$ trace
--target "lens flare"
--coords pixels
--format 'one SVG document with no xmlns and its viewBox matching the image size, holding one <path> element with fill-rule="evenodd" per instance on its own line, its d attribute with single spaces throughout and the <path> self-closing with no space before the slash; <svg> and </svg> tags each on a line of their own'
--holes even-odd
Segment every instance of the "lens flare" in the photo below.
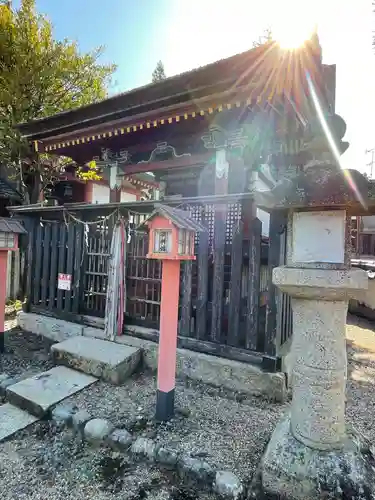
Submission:
<svg viewBox="0 0 375 500">
<path fill-rule="evenodd" d="M 334 157 L 337 163 L 340 167 L 343 175 L 347 182 L 350 188 L 351 188 L 360 204 L 366 209 L 367 209 L 366 203 L 356 185 L 353 178 L 348 170 L 343 170 L 341 162 L 341 156 L 327 122 L 325 118 L 323 110 L 313 83 L 311 77 L 307 72 L 306 77 L 308 85 L 316 112 L 324 133 L 327 139 L 329 146 Z"/>
</svg>

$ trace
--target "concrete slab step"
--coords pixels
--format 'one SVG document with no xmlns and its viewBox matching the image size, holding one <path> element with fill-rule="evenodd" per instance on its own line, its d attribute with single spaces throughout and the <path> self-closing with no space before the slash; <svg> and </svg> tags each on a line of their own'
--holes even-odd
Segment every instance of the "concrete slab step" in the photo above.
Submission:
<svg viewBox="0 0 375 500">
<path fill-rule="evenodd" d="M 120 384 L 132 375 L 140 362 L 141 356 L 141 349 L 100 339 L 77 336 L 53 345 L 51 349 L 55 363 L 67 366 L 102 379 L 115 384 Z"/>
<path fill-rule="evenodd" d="M 64 366 L 58 366 L 8 387 L 6 392 L 8 401 L 12 404 L 40 418 L 47 413 L 49 409 L 59 402 L 81 390 L 97 381 L 95 377 L 80 373 Z"/>
<path fill-rule="evenodd" d="M 19 408 L 8 403 L 0 406 L 0 442 L 16 433 L 16 432 L 25 428 L 39 420 L 38 418 L 31 414 L 22 410 Z"/>
</svg>

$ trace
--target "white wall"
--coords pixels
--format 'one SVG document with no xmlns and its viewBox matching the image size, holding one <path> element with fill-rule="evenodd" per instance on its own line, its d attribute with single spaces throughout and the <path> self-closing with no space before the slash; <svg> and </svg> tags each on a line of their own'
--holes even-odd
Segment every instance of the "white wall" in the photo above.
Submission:
<svg viewBox="0 0 375 500">
<path fill-rule="evenodd" d="M 121 191 L 121 194 L 120 201 L 123 202 L 137 201 L 137 197 L 135 194 L 129 193 L 125 191 Z"/>
<path fill-rule="evenodd" d="M 269 236 L 269 223 L 270 217 L 269 213 L 266 212 L 260 209 L 257 209 L 257 217 L 262 223 L 262 236 L 270 237 Z"/>
<path fill-rule="evenodd" d="M 100 184 L 95 184 L 94 182 L 92 192 L 92 203 L 102 204 L 103 203 L 109 203 L 110 199 L 110 190 L 109 186 L 107 186 Z"/>
<path fill-rule="evenodd" d="M 363 227 L 362 232 L 371 234 L 374 233 L 375 233 L 375 216 L 363 216 L 362 219 Z"/>
</svg>

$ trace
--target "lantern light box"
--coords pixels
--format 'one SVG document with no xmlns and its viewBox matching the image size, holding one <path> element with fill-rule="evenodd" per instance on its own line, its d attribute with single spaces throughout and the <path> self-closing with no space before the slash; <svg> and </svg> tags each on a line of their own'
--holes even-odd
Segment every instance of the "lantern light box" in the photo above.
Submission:
<svg viewBox="0 0 375 500">
<path fill-rule="evenodd" d="M 148 227 L 149 233 L 149 250 L 146 258 L 177 260 L 195 260 L 194 249 L 194 244 L 196 232 L 201 232 L 206 230 L 199 222 L 192 219 L 189 212 L 171 207 L 159 204 L 152 213 L 140 227 L 144 229 Z"/>
<path fill-rule="evenodd" d="M 6 218 L 0 218 L 0 251 L 14 251 L 18 249 L 18 234 L 26 234 L 26 231 L 22 225 L 20 221 L 14 219 Z"/>
</svg>

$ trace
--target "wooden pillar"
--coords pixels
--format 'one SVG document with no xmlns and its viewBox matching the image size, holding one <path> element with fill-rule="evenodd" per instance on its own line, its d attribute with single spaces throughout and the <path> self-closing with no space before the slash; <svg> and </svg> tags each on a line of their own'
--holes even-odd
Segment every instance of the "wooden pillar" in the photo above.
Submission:
<svg viewBox="0 0 375 500">
<path fill-rule="evenodd" d="M 166 421 L 171 419 L 174 414 L 175 384 L 177 339 L 178 317 L 180 264 L 179 260 L 167 260 L 163 260 L 161 299 L 159 347 L 158 358 L 157 389 L 156 420 L 161 421 Z"/>
<path fill-rule="evenodd" d="M 214 234 L 214 263 L 213 282 L 212 305 L 211 338 L 214 341 L 220 342 L 222 330 L 223 296 L 224 286 L 224 271 L 225 249 L 226 231 L 227 203 L 215 205 Z M 225 148 L 216 149 L 215 180 L 215 195 L 224 195 L 228 193 L 228 175 L 229 165 L 227 159 L 227 153 Z"/>
<path fill-rule="evenodd" d="M 84 186 L 84 202 L 87 203 L 93 203 L 93 182 L 88 181 Z"/>
<path fill-rule="evenodd" d="M 121 189 L 113 188 L 115 189 L 110 189 L 110 203 L 115 203 L 120 202 L 121 198 Z"/>
<path fill-rule="evenodd" d="M 268 279 L 267 309 L 266 316 L 266 325 L 263 362 L 263 368 L 268 371 L 275 371 L 279 368 L 276 356 L 277 352 L 277 338 L 278 334 L 277 323 L 277 313 L 278 297 L 279 293 L 272 281 L 272 273 L 274 268 L 280 266 L 281 244 L 281 233 L 286 230 L 286 225 L 287 221 L 285 213 L 279 211 L 275 211 L 270 214 L 269 233 Z"/>
</svg>

